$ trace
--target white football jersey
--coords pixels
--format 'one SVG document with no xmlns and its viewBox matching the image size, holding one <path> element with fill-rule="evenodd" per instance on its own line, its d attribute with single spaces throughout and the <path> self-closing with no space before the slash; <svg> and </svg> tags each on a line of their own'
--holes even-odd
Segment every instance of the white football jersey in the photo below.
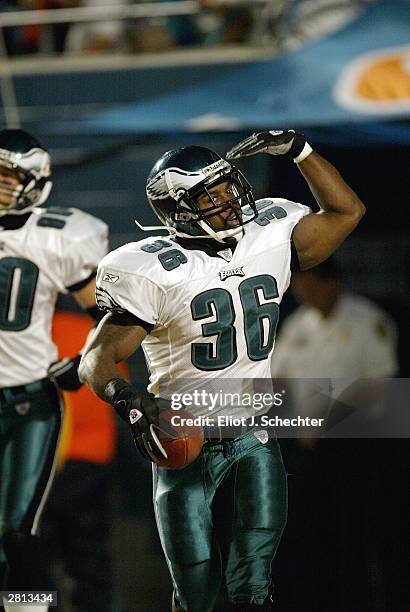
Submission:
<svg viewBox="0 0 410 612">
<path fill-rule="evenodd" d="M 97 302 L 100 307 L 110 311 L 127 312 L 155 326 L 142 344 L 150 373 L 150 391 L 162 397 L 170 397 L 170 391 L 189 392 L 205 380 L 215 386 L 221 378 L 235 380 L 270 378 L 270 363 L 279 311 L 279 303 L 290 282 L 291 236 L 294 227 L 303 216 L 311 212 L 308 207 L 279 198 L 266 198 L 257 202 L 259 213 L 258 219 L 244 226 L 244 234 L 233 253 L 222 245 L 217 257 L 210 255 L 199 249 L 192 250 L 185 248 L 170 238 L 151 237 L 135 243 L 130 243 L 108 254 L 100 263 L 97 275 Z M 239 391 L 238 382 L 233 385 Z M 191 412 L 201 413 L 200 409 Z"/>
<path fill-rule="evenodd" d="M 57 350 L 51 339 L 51 324 L 58 292 L 67 293 L 69 289 L 90 277 L 107 250 L 108 227 L 104 222 L 77 209 L 45 208 L 36 208 L 23 226 L 18 229 L 6 229 L 0 226 L 0 388 L 25 384 L 45 377 L 51 362 L 57 360 Z"/>
</svg>

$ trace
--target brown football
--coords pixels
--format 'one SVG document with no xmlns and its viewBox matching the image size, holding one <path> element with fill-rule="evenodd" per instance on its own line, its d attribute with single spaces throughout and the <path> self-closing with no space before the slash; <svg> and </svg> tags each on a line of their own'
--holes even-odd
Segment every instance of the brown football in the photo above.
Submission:
<svg viewBox="0 0 410 612">
<path fill-rule="evenodd" d="M 204 433 L 201 426 L 190 424 L 188 420 L 192 421 L 193 417 L 190 413 L 184 410 L 170 410 L 161 411 L 159 419 L 159 425 L 157 434 L 162 445 L 168 456 L 167 460 L 157 460 L 156 464 L 162 467 L 173 469 L 182 469 L 194 461 L 199 455 L 202 449 L 204 438 Z"/>
</svg>

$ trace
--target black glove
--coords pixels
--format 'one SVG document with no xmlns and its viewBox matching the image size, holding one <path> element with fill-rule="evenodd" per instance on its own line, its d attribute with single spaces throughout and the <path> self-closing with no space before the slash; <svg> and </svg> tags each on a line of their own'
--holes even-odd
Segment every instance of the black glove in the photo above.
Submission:
<svg viewBox="0 0 410 612">
<path fill-rule="evenodd" d="M 240 142 L 229 150 L 226 154 L 226 158 L 230 159 L 247 156 L 262 152 L 268 153 L 274 155 L 281 155 L 289 157 L 298 163 L 310 154 L 312 151 L 303 134 L 290 130 L 273 130 L 255 133 Z M 303 158 L 301 155 L 303 151 Z"/>
<path fill-rule="evenodd" d="M 161 460 L 167 459 L 167 454 L 162 445 L 157 435 L 160 410 L 168 409 L 170 406 L 169 402 L 165 400 L 140 394 L 134 387 L 122 379 L 116 378 L 107 382 L 104 392 L 104 397 L 108 402 L 112 404 L 118 415 L 130 426 L 135 445 L 144 458 L 154 462 Z"/>
<path fill-rule="evenodd" d="M 51 364 L 48 370 L 48 374 L 56 383 L 60 389 L 68 391 L 75 391 L 81 388 L 83 383 L 79 380 L 78 369 L 82 355 L 77 355 L 76 357 L 70 358 L 64 358 Z"/>
</svg>

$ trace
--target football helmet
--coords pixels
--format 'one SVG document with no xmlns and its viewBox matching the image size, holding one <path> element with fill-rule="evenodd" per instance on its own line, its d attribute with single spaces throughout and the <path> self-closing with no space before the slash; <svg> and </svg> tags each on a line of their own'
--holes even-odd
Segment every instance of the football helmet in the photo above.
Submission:
<svg viewBox="0 0 410 612">
<path fill-rule="evenodd" d="M 160 220 L 178 236 L 192 238 L 212 238 L 225 243 L 236 242 L 243 236 L 243 225 L 255 219 L 258 214 L 251 186 L 242 173 L 212 150 L 198 146 L 189 146 L 166 152 L 154 165 L 148 176 L 146 190 L 149 203 Z M 214 188 L 227 182 L 233 197 L 220 199 Z M 243 210 L 246 206 L 246 214 L 244 217 Z M 197 202 L 201 199 L 201 207 Z"/>
<path fill-rule="evenodd" d="M 0 193 L 4 199 L 10 200 L 8 204 L 0 204 L 0 216 L 12 214 L 17 215 L 23 214 L 44 203 L 48 197 L 52 187 L 50 158 L 49 154 L 36 139 L 27 132 L 20 129 L 2 129 L 0 133 L 0 167 L 14 171 L 19 181 L 18 186 L 11 186 L 6 178 L 0 178 Z"/>
</svg>

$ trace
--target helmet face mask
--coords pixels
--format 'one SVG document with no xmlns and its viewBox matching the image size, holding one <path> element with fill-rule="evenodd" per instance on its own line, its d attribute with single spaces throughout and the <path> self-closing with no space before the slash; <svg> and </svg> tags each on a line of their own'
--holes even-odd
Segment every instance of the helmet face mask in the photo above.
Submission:
<svg viewBox="0 0 410 612">
<path fill-rule="evenodd" d="M 161 157 L 151 171 L 147 183 L 147 197 L 155 213 L 164 224 L 173 229 L 178 236 L 194 238 L 213 238 L 221 242 L 236 242 L 243 236 L 243 226 L 258 216 L 251 186 L 241 172 L 211 150 L 201 147 L 192 146 L 168 152 Z M 252 215 L 247 214 L 245 221 L 242 212 L 243 207 L 251 208 Z"/>
<path fill-rule="evenodd" d="M 35 138 L 25 131 L 16 129 L 6 129 L 0 131 L 0 217 L 6 215 L 18 215 L 26 213 L 45 202 L 51 190 L 52 184 L 50 178 L 51 174 L 50 157 L 48 153 Z"/>
</svg>

